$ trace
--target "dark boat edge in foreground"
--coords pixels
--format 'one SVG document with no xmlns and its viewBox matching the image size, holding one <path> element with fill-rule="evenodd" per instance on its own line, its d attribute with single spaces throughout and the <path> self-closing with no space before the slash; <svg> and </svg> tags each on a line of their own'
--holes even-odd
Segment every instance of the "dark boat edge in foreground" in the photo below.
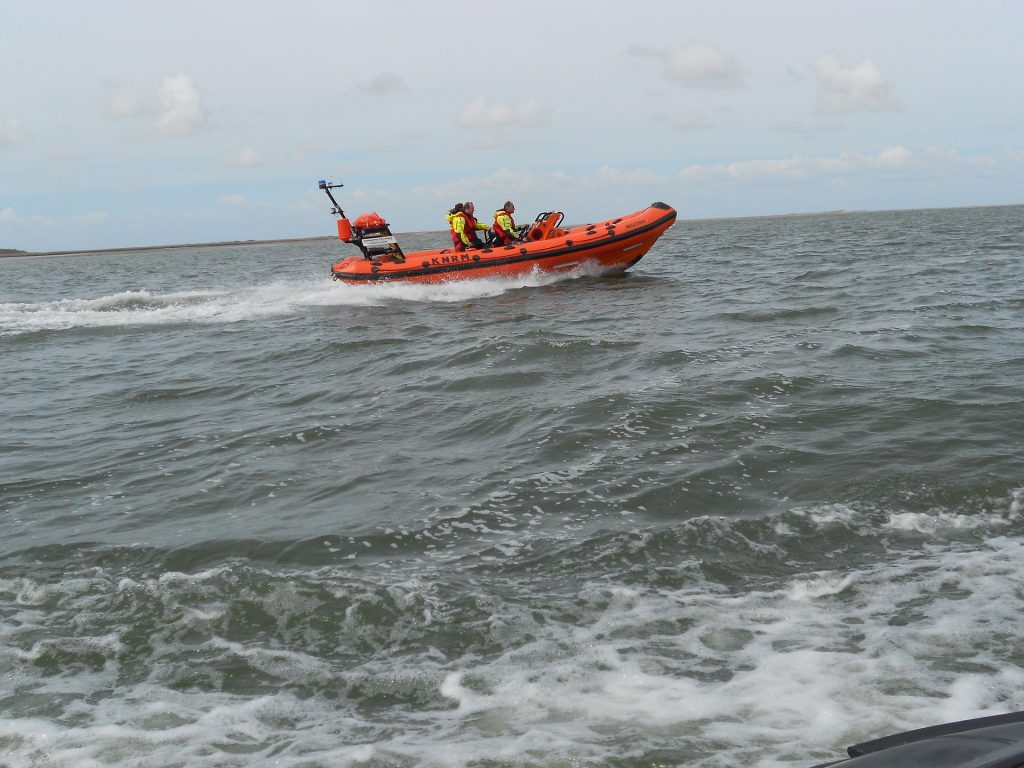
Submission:
<svg viewBox="0 0 1024 768">
<path fill-rule="evenodd" d="M 917 729 L 874 739 L 850 746 L 847 750 L 849 757 L 816 765 L 812 768 L 835 766 L 843 768 L 1021 768 L 1024 764 L 1024 710 L 1006 714 L 976 718 Z"/>
</svg>

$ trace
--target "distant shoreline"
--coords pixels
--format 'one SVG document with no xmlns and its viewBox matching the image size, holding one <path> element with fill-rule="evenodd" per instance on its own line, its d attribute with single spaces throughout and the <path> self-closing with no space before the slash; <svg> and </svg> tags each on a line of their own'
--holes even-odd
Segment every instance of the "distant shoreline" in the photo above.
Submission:
<svg viewBox="0 0 1024 768">
<path fill-rule="evenodd" d="M 248 246 L 337 240 L 337 236 L 313 236 L 311 237 L 270 239 L 264 240 L 240 240 L 173 244 L 95 249 L 66 250 L 39 252 L 31 252 L 12 249 L 0 249 L 0 258 L 68 256 L 99 254 L 126 253 L 135 253 L 190 248 L 207 248 Z M 418 232 L 396 233 L 396 236 L 446 233 L 440 229 L 437 232 Z"/>
<path fill-rule="evenodd" d="M 120 253 L 130 253 L 191 248 L 221 247 L 273 244 L 310 241 L 332 240 L 337 238 L 329 236 L 318 236 L 316 237 L 271 239 L 273 240 L 248 240 L 222 241 L 203 243 L 190 243 L 94 249 L 48 251 L 44 252 L 30 252 L 15 250 L 0 250 L 0 258 L 11 257 L 33 257 Z"/>
<path fill-rule="evenodd" d="M 189 248 L 202 248 L 276 244 L 335 240 L 337 236 L 315 236 L 311 237 L 270 239 L 266 240 L 243 240 L 139 246 L 96 249 L 64 250 L 40 252 L 31 252 L 12 249 L 0 249 L 0 258 L 62 256 L 120 253 L 134 253 Z M 891 213 L 913 211 L 931 211 L 988 208 L 1011 208 L 1024 206 L 1024 203 L 914 208 L 838 210 L 722 217 L 708 217 L 680 220 L 681 221 L 712 221 L 843 215 L 851 215 L 873 213 Z M 398 236 L 437 234 L 447 234 L 445 230 L 394 233 Z"/>
</svg>

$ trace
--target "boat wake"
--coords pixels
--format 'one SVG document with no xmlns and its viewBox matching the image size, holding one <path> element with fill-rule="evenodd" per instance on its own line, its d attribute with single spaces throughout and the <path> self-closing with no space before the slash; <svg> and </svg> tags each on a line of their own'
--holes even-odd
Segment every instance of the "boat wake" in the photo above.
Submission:
<svg viewBox="0 0 1024 768">
<path fill-rule="evenodd" d="M 350 286 L 326 279 L 284 281 L 220 290 L 203 290 L 162 293 L 143 290 L 121 292 L 97 297 L 69 298 L 31 303 L 0 303 L 0 337 L 44 331 L 130 326 L 156 326 L 199 323 L 231 323 L 267 317 L 278 317 L 300 313 L 307 307 L 384 306 L 398 302 L 451 303 L 495 296 L 524 287 L 538 287 L 594 274 L 586 265 L 575 270 L 561 274 L 535 272 L 518 277 L 457 280 L 433 284 L 396 283 Z"/>
</svg>

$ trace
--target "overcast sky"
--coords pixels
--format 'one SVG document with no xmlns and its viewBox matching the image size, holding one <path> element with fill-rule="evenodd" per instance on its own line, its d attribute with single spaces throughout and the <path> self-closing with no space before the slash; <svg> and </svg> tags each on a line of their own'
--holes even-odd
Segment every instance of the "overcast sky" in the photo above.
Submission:
<svg viewBox="0 0 1024 768">
<path fill-rule="evenodd" d="M 571 223 L 594 221 L 664 201 L 678 208 L 682 219 L 822 211 L 1024 203 L 1024 3 L 1017 0 L 842 1 L 818 0 L 557 0 L 496 3 L 320 0 L 257 1 L 3 0 L 0 11 L 0 247 L 36 251 L 326 235 L 334 233 L 329 203 L 316 186 L 321 177 L 345 182 L 339 199 L 349 216 L 376 209 L 400 232 L 441 229 L 451 204 L 472 198 L 486 215 L 511 197 L 523 223 L 542 210 L 562 209 Z"/>
</svg>

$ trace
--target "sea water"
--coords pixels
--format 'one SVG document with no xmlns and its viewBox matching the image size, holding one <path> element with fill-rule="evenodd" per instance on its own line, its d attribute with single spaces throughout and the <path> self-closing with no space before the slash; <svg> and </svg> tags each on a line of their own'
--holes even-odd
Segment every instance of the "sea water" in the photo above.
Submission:
<svg viewBox="0 0 1024 768">
<path fill-rule="evenodd" d="M 1024 290 L 1024 207 L 1005 207 L 701 221 L 680 220 L 626 276 L 603 278 L 590 274 L 421 285 L 348 286 L 330 281 L 328 266 L 346 247 L 328 240 L 0 260 L 0 532 L 0 766 L 153 766 L 805 766 L 841 756 L 845 745 L 907 728 L 1024 708 Z M 400 237 L 405 250 L 439 246 L 442 234 Z"/>
</svg>

